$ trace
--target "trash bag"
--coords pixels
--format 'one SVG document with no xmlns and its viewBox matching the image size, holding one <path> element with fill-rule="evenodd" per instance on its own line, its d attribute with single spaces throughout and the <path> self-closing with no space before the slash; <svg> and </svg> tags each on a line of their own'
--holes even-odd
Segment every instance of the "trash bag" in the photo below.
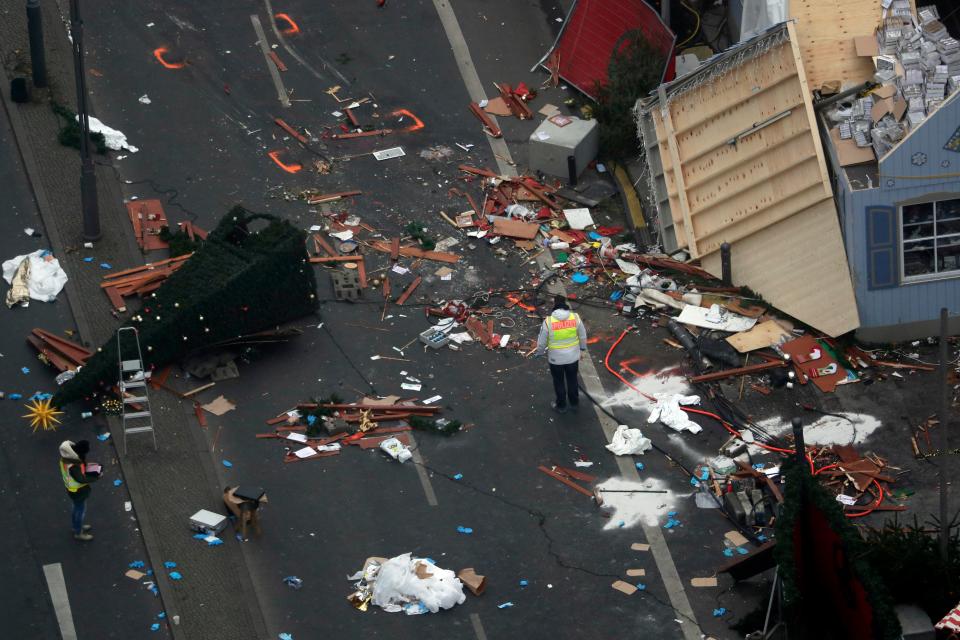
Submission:
<svg viewBox="0 0 960 640">
<path fill-rule="evenodd" d="M 616 455 L 639 455 L 653 448 L 650 440 L 643 436 L 642 432 L 638 429 L 632 429 L 624 425 L 619 425 L 613 436 L 610 444 L 605 447 Z"/>
<path fill-rule="evenodd" d="M 47 250 L 38 250 L 30 254 L 18 256 L 2 263 L 3 276 L 7 283 L 14 285 L 15 289 L 20 282 L 18 269 L 25 260 L 29 260 L 29 268 L 25 276 L 30 298 L 38 301 L 49 302 L 54 301 L 68 280 L 67 275 L 60 266 L 58 260 Z M 12 306 L 8 295 L 7 306 Z M 19 278 L 14 282 L 15 274 Z"/>
</svg>

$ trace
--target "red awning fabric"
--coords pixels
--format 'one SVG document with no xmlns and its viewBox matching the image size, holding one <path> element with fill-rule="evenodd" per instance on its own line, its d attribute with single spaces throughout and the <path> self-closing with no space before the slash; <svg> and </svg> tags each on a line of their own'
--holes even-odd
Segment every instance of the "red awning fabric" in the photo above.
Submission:
<svg viewBox="0 0 960 640">
<path fill-rule="evenodd" d="M 672 81 L 675 67 L 673 49 L 676 37 L 674 33 L 664 24 L 656 10 L 642 0 L 576 0 L 552 49 L 540 64 L 545 62 L 551 52 L 559 57 L 559 75 L 563 80 L 591 98 L 596 99 L 596 84 L 606 84 L 609 61 L 614 49 L 622 43 L 621 38 L 626 32 L 639 29 L 652 45 L 664 53 L 668 61 L 663 81 Z"/>
</svg>

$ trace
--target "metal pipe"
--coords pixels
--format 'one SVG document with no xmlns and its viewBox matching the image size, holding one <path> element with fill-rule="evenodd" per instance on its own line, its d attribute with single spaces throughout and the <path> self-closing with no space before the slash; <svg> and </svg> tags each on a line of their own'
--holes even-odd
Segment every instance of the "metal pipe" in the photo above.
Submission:
<svg viewBox="0 0 960 640">
<path fill-rule="evenodd" d="M 89 117 L 87 110 L 87 93 L 84 66 L 83 35 L 83 23 L 80 15 L 79 0 L 70 0 L 71 26 L 70 30 L 73 43 L 74 66 L 77 96 L 77 114 L 80 127 L 81 182 L 81 196 L 83 231 L 83 238 L 87 241 L 96 241 L 101 237 L 95 168 L 90 152 L 89 144 L 90 140 Z"/>
<path fill-rule="evenodd" d="M 949 420 L 950 398 L 948 343 L 948 328 L 949 316 L 947 308 L 942 308 L 940 315 L 940 334 L 939 338 L 940 368 L 940 384 L 941 388 L 940 407 L 938 412 L 939 426 L 941 433 L 941 454 L 938 467 L 939 491 L 939 515 L 940 525 L 939 548 L 942 562 L 946 563 L 948 559 L 949 526 L 948 517 L 948 490 L 947 471 L 949 444 L 948 426 Z"/>
<path fill-rule="evenodd" d="M 881 85 L 872 81 L 867 81 L 862 84 L 834 95 L 828 98 L 823 99 L 814 103 L 814 109 L 819 111 L 832 105 L 852 95 L 871 90 Z"/>
<path fill-rule="evenodd" d="M 26 0 L 26 8 L 33 83 L 35 88 L 45 88 L 47 84 L 47 76 L 40 0 Z"/>
<path fill-rule="evenodd" d="M 726 242 L 723 242 L 720 247 L 722 279 L 724 286 L 729 287 L 733 286 L 732 276 L 731 247 L 730 243 Z"/>
</svg>

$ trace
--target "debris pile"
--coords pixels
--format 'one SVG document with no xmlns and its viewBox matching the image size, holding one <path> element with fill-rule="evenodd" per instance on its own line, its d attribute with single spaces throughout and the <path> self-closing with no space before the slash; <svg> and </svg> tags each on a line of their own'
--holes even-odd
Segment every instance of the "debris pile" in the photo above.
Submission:
<svg viewBox="0 0 960 640">
<path fill-rule="evenodd" d="M 366 611 L 370 603 L 392 613 L 402 611 L 408 615 L 417 615 L 425 613 L 436 613 L 442 609 L 450 609 L 466 600 L 461 580 L 451 571 L 440 568 L 430 559 L 412 557 L 409 552 L 389 559 L 373 557 L 367 559 L 362 570 L 347 579 L 356 581 L 354 592 L 347 597 L 350 603 L 359 610 Z"/>
</svg>

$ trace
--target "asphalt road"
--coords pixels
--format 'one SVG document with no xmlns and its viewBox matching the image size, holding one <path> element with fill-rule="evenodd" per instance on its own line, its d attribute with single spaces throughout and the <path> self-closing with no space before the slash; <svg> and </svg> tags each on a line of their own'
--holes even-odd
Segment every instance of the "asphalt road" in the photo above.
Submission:
<svg viewBox="0 0 960 640">
<path fill-rule="evenodd" d="M 50 392 L 55 388 L 54 370 L 37 360 L 36 353 L 24 340 L 32 328 L 42 328 L 59 335 L 75 326 L 64 293 L 54 303 L 33 302 L 26 308 L 1 308 L 3 330 L 0 335 L 0 390 L 7 396 L 0 401 L 0 417 L 5 427 L 0 433 L 0 510 L 3 514 L 5 562 L 0 563 L 0 584 L 4 585 L 0 608 L 4 629 L 23 638 L 61 638 L 51 599 L 51 587 L 44 576 L 44 566 L 60 565 L 78 638 L 127 638 L 166 637 L 166 631 L 150 632 L 161 607 L 158 599 L 123 575 L 129 562 L 146 559 L 135 518 L 123 508 L 128 499 L 124 486 L 113 486 L 119 472 L 111 443 L 96 440 L 96 420 L 81 421 L 76 406 L 61 417 L 63 424 L 57 431 L 32 431 L 24 418 L 26 398 L 37 392 Z M 49 246 L 22 167 L 5 111 L 0 108 L 0 184 L 5 185 L 0 230 L 0 254 L 5 260 Z M 90 459 L 104 464 L 104 476 L 94 487 L 88 503 L 87 522 L 94 526 L 95 540 L 85 544 L 74 541 L 70 529 L 71 503 L 63 487 L 57 464 L 59 443 L 66 438 L 91 441 Z M 33 228 L 38 235 L 29 238 L 23 228 Z M 12 394 L 20 394 L 25 399 L 11 400 Z"/>
<path fill-rule="evenodd" d="M 410 341 L 424 326 L 417 298 L 381 325 L 379 304 L 322 304 L 321 319 L 305 321 L 305 335 L 289 345 L 265 352 L 235 380 L 221 383 L 201 399 L 224 394 L 238 409 L 210 422 L 207 434 L 223 483 L 261 483 L 269 494 L 262 537 L 243 544 L 270 632 L 311 638 L 320 627 L 334 637 L 482 637 L 512 637 L 593 638 L 638 633 L 651 637 L 678 638 L 678 622 L 652 560 L 629 550 L 643 532 L 626 510 L 604 516 L 588 499 L 535 470 L 537 465 L 587 459 L 601 481 L 619 474 L 593 413 L 557 417 L 549 412 L 549 384 L 543 363 L 469 347 L 460 353 L 406 349 L 406 362 L 370 360 Z M 313 187 L 322 193 L 361 188 L 363 196 L 342 205 L 389 238 L 411 220 L 421 220 L 436 234 L 450 233 L 436 212 L 466 210 L 466 202 L 448 195 L 449 187 L 465 188 L 456 168 L 460 162 L 493 168 L 497 161 L 467 106 L 469 99 L 433 2 L 389 2 L 378 10 L 373 0 L 317 4 L 299 0 L 271 7 L 294 18 L 301 30 L 279 43 L 264 2 L 110 3 L 87 17 L 90 81 L 100 119 L 125 133 L 140 150 L 115 161 L 127 197 L 162 197 L 171 222 L 190 218 L 208 229 L 233 203 L 279 214 L 306 228 L 319 222 L 315 210 L 283 196 Z M 378 453 L 351 449 L 336 457 L 284 466 L 279 443 L 254 439 L 266 419 L 310 397 L 335 392 L 351 400 L 360 393 L 401 394 L 402 370 L 426 382 L 419 396 L 441 395 L 446 414 L 476 426 L 450 438 L 415 434 L 436 505 L 432 507 L 417 467 L 389 463 Z M 369 556 L 407 552 L 433 557 L 444 568 L 474 567 L 489 578 L 488 592 L 445 614 L 414 619 L 379 611 L 355 612 L 345 601 L 351 585 L 346 579 Z M 470 2 L 453 4 L 483 87 L 496 80 L 538 86 L 543 76 L 528 70 L 553 40 L 562 11 L 548 2 Z M 648 453 L 641 477 L 671 493 L 635 508 L 662 524 L 672 509 L 683 526 L 664 531 L 681 580 L 710 575 L 724 562 L 722 535 L 732 527 L 716 512 L 696 509 L 686 474 L 663 458 Z M 925 400 L 913 378 L 876 388 L 848 388 L 826 399 L 807 388 L 768 399 L 747 391 L 742 405 L 751 415 L 791 417 L 795 402 L 812 402 L 828 411 L 853 410 L 875 415 L 889 427 L 869 442 L 896 460 L 905 457 L 899 415 L 921 412 Z M 457 249 L 466 256 L 449 283 L 432 276 L 436 266 L 421 266 L 425 281 L 416 294 L 432 298 L 462 297 L 477 290 L 524 287 L 533 268 L 513 254 L 499 257 L 482 244 L 472 251 L 463 238 Z M 730 594 L 728 578 L 717 589 L 686 589 L 703 632 L 730 638 L 727 622 L 745 615 L 766 597 L 764 580 L 751 581 Z M 405 126 L 389 113 L 406 107 L 424 121 L 424 130 L 381 138 L 337 141 L 322 138 L 341 105 L 325 91 L 340 84 L 339 98 L 371 99 L 356 111 L 362 122 Z M 663 330 L 652 328 L 622 342 L 618 352 L 653 390 L 675 390 L 679 353 L 662 344 Z M 726 435 L 707 422 L 703 433 L 675 435 L 656 425 L 644 430 L 688 467 L 715 455 Z M 599 363 L 623 324 L 605 308 L 582 308 L 597 342 L 590 351 Z M 626 423 L 644 426 L 647 407 L 602 371 L 615 413 Z M 279 73 L 291 105 L 281 105 L 250 16 L 256 15 L 287 71 Z M 532 123 L 500 119 L 514 159 L 522 166 Z M 608 586 L 628 568 L 646 568 L 646 592 L 628 599 Z M 272 123 L 277 116 L 319 138 L 305 151 Z M 380 162 L 365 153 L 400 145 L 406 156 Z M 333 173 L 320 175 L 311 163 L 321 156 L 340 158 Z M 534 105 L 561 104 L 568 93 L 546 89 Z M 165 69 L 152 53 L 167 46 L 166 61 L 185 60 L 184 68 Z M 267 156 L 271 150 L 303 170 L 287 174 Z M 441 160 L 424 159 L 419 153 L 441 145 L 453 152 Z M 537 323 L 518 315 L 516 332 L 531 336 Z M 304 589 L 292 591 L 281 580 L 291 574 L 304 579 Z M 320 297 L 330 299 L 329 280 L 320 271 Z M 717 606 L 729 610 L 723 619 L 710 615 Z M 919 469 L 914 478 L 929 482 L 929 470 Z M 395 289 L 413 277 L 395 275 Z M 470 536 L 456 532 L 460 525 L 474 528 Z"/>
</svg>

